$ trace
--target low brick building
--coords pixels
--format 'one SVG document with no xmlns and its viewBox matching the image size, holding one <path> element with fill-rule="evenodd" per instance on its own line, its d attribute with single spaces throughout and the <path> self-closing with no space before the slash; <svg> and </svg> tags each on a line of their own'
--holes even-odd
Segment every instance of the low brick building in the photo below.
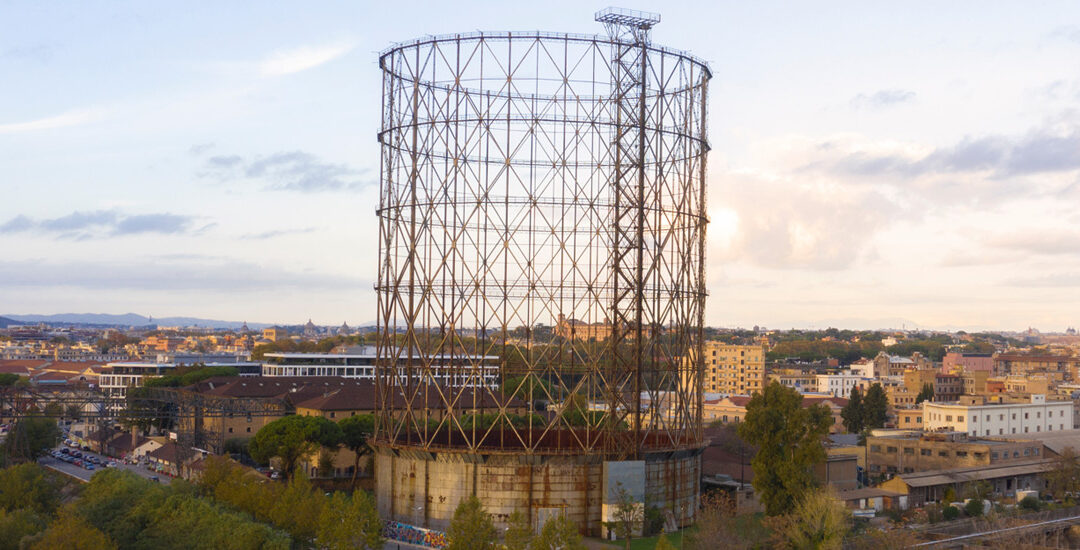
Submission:
<svg viewBox="0 0 1080 550">
<path fill-rule="evenodd" d="M 1043 445 L 1040 441 L 1024 441 L 1000 439 L 985 439 L 973 438 L 962 432 L 933 432 L 920 434 L 900 433 L 895 435 L 873 436 L 867 438 L 868 471 L 872 474 L 901 474 L 960 467 L 993 466 L 1042 458 L 1044 454 Z"/>
</svg>

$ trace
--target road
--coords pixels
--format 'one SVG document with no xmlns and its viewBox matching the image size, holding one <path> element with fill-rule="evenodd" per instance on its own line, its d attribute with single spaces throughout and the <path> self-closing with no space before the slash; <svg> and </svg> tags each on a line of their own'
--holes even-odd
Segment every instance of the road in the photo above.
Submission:
<svg viewBox="0 0 1080 550">
<path fill-rule="evenodd" d="M 95 465 L 95 470 L 87 470 L 81 467 L 56 459 L 51 456 L 46 456 L 38 459 L 38 462 L 42 465 L 67 474 L 86 482 L 102 467 Z M 116 468 L 125 469 L 143 477 L 149 479 L 155 476 L 159 477 L 160 482 L 164 484 L 168 484 L 170 479 L 168 476 L 154 472 L 144 467 L 125 464 L 118 462 Z M 88 455 L 95 456 L 103 460 L 108 461 L 106 457 L 91 452 L 83 451 L 83 455 Z"/>
</svg>

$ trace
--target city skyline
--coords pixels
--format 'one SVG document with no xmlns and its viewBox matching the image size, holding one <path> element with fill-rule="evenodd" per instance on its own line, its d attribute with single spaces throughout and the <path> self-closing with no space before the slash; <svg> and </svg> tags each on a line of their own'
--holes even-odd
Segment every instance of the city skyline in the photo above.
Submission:
<svg viewBox="0 0 1080 550">
<path fill-rule="evenodd" d="M 0 78 L 9 83 L 0 110 L 0 158 L 6 167 L 0 211 L 0 308 L 8 313 L 133 312 L 267 322 L 365 323 L 375 318 L 374 292 L 380 84 L 376 53 L 396 41 L 468 29 L 603 33 L 591 14 L 607 5 L 419 4 L 408 18 L 389 6 L 264 4 L 248 10 L 224 6 L 187 13 L 181 7 L 101 4 L 62 9 L 45 6 L 0 6 L 3 20 L 23 22 L 0 37 Z M 1080 76 L 1073 61 L 1080 48 L 1079 9 L 1070 4 L 919 3 L 885 7 L 842 2 L 826 9 L 779 3 L 702 5 L 654 2 L 629 6 L 663 13 L 653 39 L 659 44 L 687 50 L 711 63 L 708 272 L 708 326 L 969 328 L 1065 330 L 1080 302 L 1080 217 L 1074 208 L 1080 196 Z"/>
</svg>

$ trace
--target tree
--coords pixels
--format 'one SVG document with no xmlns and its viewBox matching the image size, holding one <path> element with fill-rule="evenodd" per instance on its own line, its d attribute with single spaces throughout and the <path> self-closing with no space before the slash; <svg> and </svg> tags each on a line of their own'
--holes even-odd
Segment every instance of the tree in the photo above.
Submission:
<svg viewBox="0 0 1080 550">
<path fill-rule="evenodd" d="M 505 535 L 504 544 L 507 550 L 529 550 L 533 537 L 533 531 L 528 517 L 521 510 L 516 510 L 508 517 L 508 526 Z"/>
<path fill-rule="evenodd" d="M 497 532 L 491 517 L 486 511 L 477 497 L 471 495 L 457 506 L 447 532 L 449 543 L 446 550 L 490 550 L 497 539 Z"/>
<path fill-rule="evenodd" d="M 289 479 L 300 459 L 318 450 L 320 446 L 336 447 L 342 439 L 342 430 L 336 423 L 319 416 L 306 416 L 290 415 L 274 421 L 263 427 L 250 442 L 249 451 L 253 459 L 261 463 L 268 463 L 270 459 L 276 457 L 281 460 L 283 478 Z"/>
<path fill-rule="evenodd" d="M 26 460 L 34 460 L 46 454 L 60 442 L 61 433 L 54 419 L 42 417 L 25 417 L 19 419 L 3 443 L 3 454 L 11 458 Z"/>
<path fill-rule="evenodd" d="M 105 534 L 80 517 L 72 513 L 65 513 L 49 525 L 47 529 L 28 546 L 29 550 L 52 550 L 56 549 L 73 550 L 107 550 L 116 549 L 117 545 Z"/>
<path fill-rule="evenodd" d="M 732 497 L 727 492 L 715 491 L 701 495 L 701 503 L 695 521 L 695 529 L 691 530 L 683 542 L 683 549 L 688 550 L 715 550 L 717 541 L 725 541 L 725 548 L 736 550 L 743 550 L 753 547 L 750 543 L 739 537 L 736 528 L 736 506 Z"/>
<path fill-rule="evenodd" d="M 26 463 L 0 470 L 0 510 L 11 511 L 19 509 L 24 509 L 45 515 L 51 515 L 55 512 L 60 503 L 62 483 L 54 474 L 48 472 L 36 463 Z"/>
<path fill-rule="evenodd" d="M 883 428 L 888 416 L 888 398 L 883 388 L 880 383 L 874 383 L 867 391 L 863 400 L 864 420 L 864 426 L 870 429 Z"/>
<path fill-rule="evenodd" d="M 620 483 L 617 486 L 617 491 L 613 516 L 613 521 L 608 522 L 608 528 L 614 530 L 617 539 L 624 540 L 625 550 L 630 550 L 632 538 L 638 530 L 638 526 L 642 524 L 643 520 L 642 507 Z"/>
<path fill-rule="evenodd" d="M 1047 482 L 1049 492 L 1056 500 L 1063 500 L 1080 492 L 1080 457 L 1071 446 L 1065 448 L 1059 457 L 1055 459 L 1054 468 L 1044 474 Z"/>
<path fill-rule="evenodd" d="M 20 380 L 20 376 L 12 373 L 0 373 L 0 387 L 8 387 L 13 385 Z"/>
<path fill-rule="evenodd" d="M 931 383 L 927 382 L 923 386 L 916 398 L 916 404 L 922 403 L 924 401 L 933 401 L 935 394 L 934 388 Z"/>
<path fill-rule="evenodd" d="M 322 491 L 316 491 L 304 473 L 300 471 L 291 477 L 283 490 L 274 494 L 276 497 L 268 512 L 270 522 L 287 531 L 299 540 L 307 540 L 315 537 L 318 531 L 320 518 L 327 503 Z"/>
<path fill-rule="evenodd" d="M 44 530 L 48 523 L 46 518 L 28 509 L 20 509 L 9 512 L 0 509 L 0 550 L 19 550 L 20 544 L 24 537 L 31 536 Z"/>
<path fill-rule="evenodd" d="M 357 491 L 352 494 L 351 498 L 340 492 L 335 492 L 330 501 L 324 506 L 320 516 L 316 540 L 318 547 L 332 550 L 345 550 L 357 548 L 367 550 L 382 550 L 384 543 L 381 532 L 383 526 L 371 497 L 363 491 Z"/>
<path fill-rule="evenodd" d="M 841 411 L 841 416 L 844 427 L 850 433 L 860 433 L 864 427 L 864 415 L 861 391 L 858 387 L 853 387 L 849 399 L 848 404 L 843 407 Z"/>
<path fill-rule="evenodd" d="M 844 537 L 850 531 L 851 519 L 850 512 L 830 489 L 810 491 L 801 498 L 793 510 L 778 521 L 775 532 L 776 547 L 787 548 L 794 550 L 811 549 L 828 550 L 841 548 Z"/>
<path fill-rule="evenodd" d="M 342 444 L 355 454 L 351 484 L 355 488 L 358 475 L 360 461 L 362 457 L 370 452 L 370 448 L 367 442 L 369 437 L 374 431 L 375 417 L 371 414 L 361 414 L 343 419 L 338 424 L 342 432 Z"/>
<path fill-rule="evenodd" d="M 806 491 L 815 484 L 811 471 L 813 465 L 826 459 L 822 442 L 832 422 L 831 414 L 828 408 L 820 404 L 809 407 L 801 407 L 802 396 L 795 390 L 774 382 L 757 394 L 747 403 L 745 420 L 738 428 L 739 435 L 749 443 L 757 446 L 759 450 L 751 462 L 755 476 L 753 482 L 769 515 L 780 515 L 792 510 Z"/>
<path fill-rule="evenodd" d="M 567 515 L 559 515 L 548 520 L 544 525 L 540 533 L 529 546 L 529 550 L 586 550 L 577 526 Z"/>
</svg>

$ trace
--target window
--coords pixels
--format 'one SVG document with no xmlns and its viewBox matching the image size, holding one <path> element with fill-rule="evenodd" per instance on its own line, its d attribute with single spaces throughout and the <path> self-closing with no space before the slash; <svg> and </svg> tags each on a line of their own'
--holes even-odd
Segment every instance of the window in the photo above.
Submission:
<svg viewBox="0 0 1080 550">
<path fill-rule="evenodd" d="M 948 457 L 948 452 L 944 450 L 940 450 L 939 452 L 938 450 L 938 456 L 941 457 Z"/>
<path fill-rule="evenodd" d="M 955 454 L 957 458 L 966 458 L 968 454 L 967 451 L 956 451 Z"/>
<path fill-rule="evenodd" d="M 886 447 L 886 452 L 891 454 L 895 454 L 897 451 L 897 447 L 889 446 Z"/>
<path fill-rule="evenodd" d="M 971 422 L 973 422 L 973 423 L 977 421 L 977 419 L 976 415 L 972 415 Z"/>
<path fill-rule="evenodd" d="M 233 433 L 233 428 L 231 427 L 228 428 L 228 433 Z"/>
<path fill-rule="evenodd" d="M 986 420 L 988 423 L 990 420 L 990 415 L 986 415 L 985 421 Z"/>
<path fill-rule="evenodd" d="M 952 415 L 946 415 L 946 420 L 947 422 L 951 422 L 952 420 Z"/>
<path fill-rule="evenodd" d="M 1024 451 L 1024 456 L 1030 456 L 1031 452 L 1031 449 L 1029 448 L 1025 448 Z"/>
<path fill-rule="evenodd" d="M 914 454 L 914 450 L 916 449 L 909 447 L 905 448 L 903 448 L 903 454 L 913 456 Z"/>
<path fill-rule="evenodd" d="M 247 433 L 250 433 L 251 432 L 251 428 L 250 426 L 246 428 Z"/>
<path fill-rule="evenodd" d="M 1025 412 L 1024 414 L 1024 418 L 1027 419 L 1029 419 L 1029 413 Z"/>
<path fill-rule="evenodd" d="M 998 452 L 994 451 L 996 452 L 991 452 L 991 460 L 995 460 L 999 458 L 999 456 Z"/>
<path fill-rule="evenodd" d="M 920 449 L 920 455 L 923 456 L 931 456 L 933 452 L 929 449 Z"/>
</svg>

